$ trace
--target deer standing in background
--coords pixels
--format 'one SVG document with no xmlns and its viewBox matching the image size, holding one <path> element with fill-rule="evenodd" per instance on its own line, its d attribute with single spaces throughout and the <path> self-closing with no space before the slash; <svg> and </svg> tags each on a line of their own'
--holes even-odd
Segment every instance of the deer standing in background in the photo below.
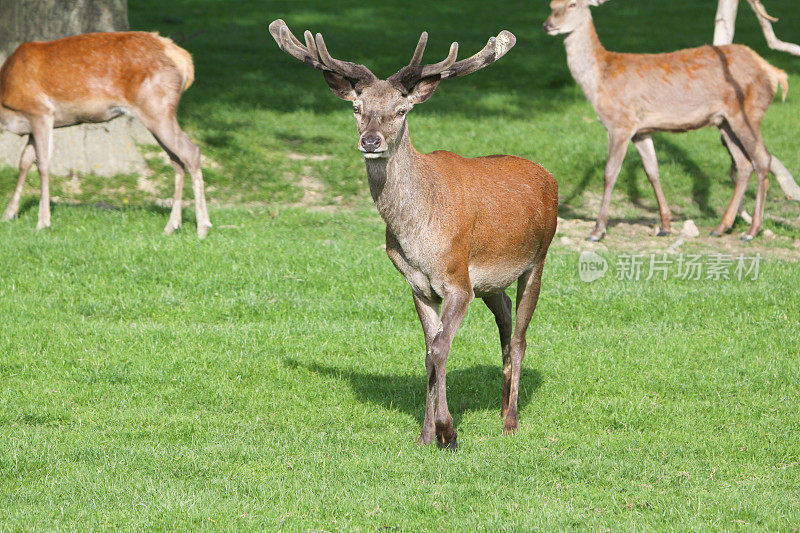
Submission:
<svg viewBox="0 0 800 533">
<path fill-rule="evenodd" d="M 164 233 L 171 233 L 181 226 L 182 190 L 186 169 L 191 177 L 195 201 L 198 237 L 205 237 L 211 225 L 207 212 L 199 150 L 180 128 L 176 116 L 180 95 L 193 83 L 194 71 L 191 55 L 168 39 L 153 33 L 133 32 L 84 34 L 45 42 L 24 42 L 7 59 L 0 69 L 0 126 L 18 135 L 28 135 L 28 141 L 20 157 L 18 181 L 10 202 L 2 217 L 5 222 L 17 216 L 23 186 L 29 169 L 35 159 L 41 176 L 41 193 L 37 229 L 50 227 L 49 161 L 52 156 L 53 129 L 84 123 L 102 123 L 124 114 L 135 116 L 146 126 L 169 156 L 175 171 L 175 187 L 172 210 Z"/>
<path fill-rule="evenodd" d="M 749 229 L 742 239 L 751 240 L 761 231 L 771 157 L 764 144 L 760 130 L 761 122 L 780 85 L 785 93 L 788 88 L 786 73 L 770 65 L 750 48 L 741 45 L 709 46 L 660 54 L 624 54 L 605 51 L 598 38 L 589 7 L 601 4 L 606 0 L 554 0 L 551 4 L 552 13 L 544 24 L 544 30 L 551 35 L 566 34 L 565 43 L 570 71 L 583 90 L 608 132 L 609 155 L 604 174 L 604 192 L 598 218 L 589 240 L 599 241 L 605 234 L 612 191 L 624 159 L 628 143 L 632 140 L 641 157 L 646 174 L 654 189 L 661 219 L 660 235 L 669 234 L 671 214 L 660 185 L 657 161 L 651 133 L 657 131 L 683 132 L 711 125 L 718 126 L 739 172 L 733 197 L 720 223 L 711 235 L 720 235 L 731 229 L 754 169 L 758 178 L 755 212 Z"/>
<path fill-rule="evenodd" d="M 335 59 L 329 54 L 321 34 L 305 33 L 305 45 L 295 38 L 281 19 L 270 24 L 270 32 L 283 51 L 320 71 L 336 96 L 352 103 L 359 137 L 357 145 L 365 160 L 371 195 L 386 225 L 386 250 L 390 259 L 411 286 L 414 303 L 422 325 L 426 344 L 427 394 L 424 422 L 418 443 L 429 444 L 435 439 L 441 447 L 456 448 L 456 433 L 446 399 L 445 372 L 450 346 L 474 296 L 481 297 L 494 315 L 499 329 L 503 363 L 502 415 L 506 434 L 517 430 L 517 408 L 521 365 L 526 347 L 526 331 L 537 303 L 546 253 L 556 229 L 558 196 L 556 182 L 544 168 L 527 160 L 511 156 L 493 156 L 468 159 L 444 150 L 422 155 L 411 146 L 406 116 L 413 106 L 429 99 L 441 80 L 459 77 L 476 71 L 500 59 L 515 43 L 514 35 L 505 31 L 490 39 L 485 48 L 468 59 L 456 61 L 458 45 L 454 42 L 446 59 L 430 66 L 421 63 L 428 36 L 423 32 L 410 63 L 385 81 L 377 78 L 365 66 Z M 511 301 L 504 290 L 517 281 L 516 324 L 512 335 Z"/>
</svg>

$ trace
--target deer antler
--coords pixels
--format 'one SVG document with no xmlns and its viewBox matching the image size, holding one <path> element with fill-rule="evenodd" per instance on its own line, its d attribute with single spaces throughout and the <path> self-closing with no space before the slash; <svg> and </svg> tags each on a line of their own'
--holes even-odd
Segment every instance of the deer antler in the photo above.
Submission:
<svg viewBox="0 0 800 533">
<path fill-rule="evenodd" d="M 427 32 L 423 32 L 410 62 L 387 80 L 409 91 L 421 80 L 429 77 L 438 76 L 442 79 L 454 78 L 469 74 L 487 66 L 500 58 L 515 45 L 516 39 L 513 34 L 505 30 L 496 37 L 492 37 L 482 50 L 469 58 L 456 62 L 458 50 L 458 42 L 452 43 L 447 57 L 439 63 L 422 66 L 421 62 L 428 36 Z"/>
<path fill-rule="evenodd" d="M 356 83 L 368 83 L 377 79 L 366 66 L 333 58 L 328 51 L 323 38 L 321 34 L 317 33 L 316 40 L 310 31 L 304 31 L 305 45 L 296 38 L 282 19 L 278 19 L 269 24 L 269 31 L 281 50 L 318 70 L 336 73 Z"/>
</svg>

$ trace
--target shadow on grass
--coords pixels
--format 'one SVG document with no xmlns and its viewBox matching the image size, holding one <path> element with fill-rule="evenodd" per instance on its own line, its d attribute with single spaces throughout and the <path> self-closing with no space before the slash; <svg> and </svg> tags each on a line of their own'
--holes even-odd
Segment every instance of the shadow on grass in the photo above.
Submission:
<svg viewBox="0 0 800 533">
<path fill-rule="evenodd" d="M 423 365 L 420 372 L 415 374 L 385 374 L 338 367 L 315 363 L 304 363 L 292 358 L 286 358 L 283 363 L 291 369 L 303 369 L 327 378 L 346 379 L 354 392 L 362 401 L 378 405 L 386 409 L 395 409 L 414 417 L 421 425 L 423 421 L 426 393 L 426 381 Z M 501 404 L 502 377 L 500 364 L 496 366 L 478 365 L 446 372 L 448 403 L 456 425 L 460 422 L 463 413 L 468 410 L 497 410 L 499 416 Z M 519 410 L 524 408 L 543 381 L 541 374 L 536 369 L 526 369 L 523 364 L 518 405 Z"/>
<path fill-rule="evenodd" d="M 659 135 L 655 140 L 657 153 L 667 154 L 681 166 L 692 181 L 692 198 L 703 215 L 711 217 L 718 215 L 709 202 L 712 177 L 703 170 L 686 151 L 663 135 Z M 633 206 L 658 214 L 657 204 L 644 204 L 643 197 L 648 194 L 656 198 L 649 181 L 643 190 L 640 184 L 640 178 L 645 177 L 638 155 L 629 153 L 626 158 L 615 189 L 621 186 L 625 188 L 627 198 Z M 574 201 L 584 195 L 594 176 L 603 174 L 604 162 L 591 163 L 578 183 L 570 192 L 559 199 L 559 216 L 567 219 L 594 220 L 594 215 L 581 214 L 574 205 Z M 609 226 L 621 222 L 637 223 L 641 219 L 617 219 L 609 221 Z M 669 196 L 666 203 L 670 203 Z"/>
<path fill-rule="evenodd" d="M 147 203 L 119 206 L 104 201 L 90 202 L 74 202 L 64 203 L 51 201 L 51 214 L 56 215 L 60 210 L 79 209 L 84 209 L 88 208 L 105 211 L 134 212 L 138 211 L 167 216 L 171 213 L 171 208 L 151 203 Z M 39 201 L 35 198 L 29 197 L 21 201 L 17 218 L 21 217 L 30 210 L 38 209 Z M 194 220 L 192 216 L 186 217 L 188 209 L 183 209 L 183 222 Z"/>
</svg>

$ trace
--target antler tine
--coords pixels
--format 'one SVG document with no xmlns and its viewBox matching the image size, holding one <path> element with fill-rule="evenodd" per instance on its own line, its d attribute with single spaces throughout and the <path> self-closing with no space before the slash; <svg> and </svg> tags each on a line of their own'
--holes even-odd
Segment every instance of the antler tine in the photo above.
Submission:
<svg viewBox="0 0 800 533">
<path fill-rule="evenodd" d="M 453 66 L 456 60 L 459 46 L 457 42 L 452 42 L 448 56 L 441 62 L 423 67 L 420 73 L 420 78 L 423 78 L 439 74 Z"/>
<path fill-rule="evenodd" d="M 323 64 L 330 70 L 354 80 L 367 82 L 376 79 L 373 73 L 365 66 L 350 62 L 334 59 L 328 51 L 323 37 L 320 33 L 316 33 L 316 50 Z"/>
<path fill-rule="evenodd" d="M 504 30 L 496 37 L 490 38 L 487 44 L 481 51 L 470 57 L 456 63 L 440 74 L 443 79 L 455 78 L 469 74 L 481 69 L 496 61 L 505 55 L 516 43 L 516 37 L 510 32 Z"/>
<path fill-rule="evenodd" d="M 409 66 L 413 68 L 417 68 L 421 63 L 422 59 L 427 43 L 428 37 L 428 33 L 425 31 L 423 31 L 411 60 Z"/>
<path fill-rule="evenodd" d="M 318 58 L 320 57 L 312 34 L 309 30 L 305 30 L 304 34 L 304 38 L 306 47 L 314 56 Z"/>
<path fill-rule="evenodd" d="M 299 60 L 304 62 L 319 70 L 335 72 L 355 82 L 368 82 L 374 80 L 375 76 L 363 65 L 333 59 L 328 52 L 321 34 L 317 34 L 316 41 L 311 31 L 305 30 L 304 35 L 305 45 L 297 39 L 282 19 L 278 19 L 269 24 L 269 31 L 277 43 L 280 49 Z"/>
<path fill-rule="evenodd" d="M 277 19 L 270 24 L 269 29 L 270 33 L 275 40 L 281 50 L 301 61 L 311 65 L 315 69 L 322 70 L 324 67 L 316 54 L 314 49 L 309 49 L 300 42 L 292 33 L 283 20 Z"/>
</svg>

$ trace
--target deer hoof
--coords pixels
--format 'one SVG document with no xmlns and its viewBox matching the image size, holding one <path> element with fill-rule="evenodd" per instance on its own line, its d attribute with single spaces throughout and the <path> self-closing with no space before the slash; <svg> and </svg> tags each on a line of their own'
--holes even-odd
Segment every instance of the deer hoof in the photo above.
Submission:
<svg viewBox="0 0 800 533">
<path fill-rule="evenodd" d="M 593 233 L 589 235 L 586 239 L 586 241 L 591 242 L 599 242 L 604 238 L 605 234 L 606 233 L 603 233 L 599 235 L 597 235 Z"/>
<path fill-rule="evenodd" d="M 456 450 L 458 445 L 457 442 L 457 434 L 454 428 L 452 434 L 452 438 L 446 441 L 440 436 L 438 437 L 437 442 L 439 449 L 444 449 L 454 451 Z"/>
<path fill-rule="evenodd" d="M 518 428 L 518 423 L 516 419 L 511 419 L 507 418 L 504 423 L 503 430 L 503 435 L 511 435 L 515 433 Z"/>
<path fill-rule="evenodd" d="M 50 222 L 48 221 L 39 221 L 36 228 L 38 232 L 39 231 L 50 227 Z"/>
<path fill-rule="evenodd" d="M 671 233 L 669 229 L 659 229 L 657 233 L 656 234 L 657 237 L 665 237 L 670 235 L 670 233 Z"/>
<path fill-rule="evenodd" d="M 211 227 L 211 226 L 210 222 L 209 224 L 203 224 L 199 226 L 198 225 L 197 232 L 198 238 L 202 239 L 206 237 L 208 234 Z"/>
<path fill-rule="evenodd" d="M 167 235 L 171 235 L 181 228 L 181 224 L 174 224 L 171 222 L 165 226 L 163 234 Z"/>
<path fill-rule="evenodd" d="M 417 440 L 417 444 L 421 446 L 424 445 L 430 445 L 435 439 L 435 432 L 433 429 L 427 430 L 423 429 L 421 434 Z"/>
<path fill-rule="evenodd" d="M 755 236 L 749 234 L 745 234 L 741 236 L 740 239 L 743 242 L 748 242 L 752 241 L 755 237 Z"/>
</svg>

